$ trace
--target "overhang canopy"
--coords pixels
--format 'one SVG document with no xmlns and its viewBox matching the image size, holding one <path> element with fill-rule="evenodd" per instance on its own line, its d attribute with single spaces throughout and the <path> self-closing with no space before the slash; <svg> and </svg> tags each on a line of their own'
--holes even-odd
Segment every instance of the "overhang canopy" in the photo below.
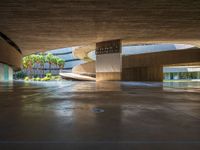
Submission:
<svg viewBox="0 0 200 150">
<path fill-rule="evenodd" d="M 168 42 L 175 43 L 192 44 L 196 46 L 200 46 L 200 1 L 196 0 L 114 0 L 0 0 L 0 30 L 17 44 L 21 48 L 24 55 L 40 51 L 44 51 L 59 48 L 75 46 L 86 45 L 102 41 L 114 39 L 123 39 L 123 43 L 161 43 Z"/>
</svg>

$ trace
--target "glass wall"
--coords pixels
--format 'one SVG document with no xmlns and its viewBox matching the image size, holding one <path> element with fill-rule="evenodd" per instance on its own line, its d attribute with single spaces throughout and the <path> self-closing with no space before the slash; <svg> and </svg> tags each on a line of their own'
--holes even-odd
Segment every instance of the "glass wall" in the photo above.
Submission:
<svg viewBox="0 0 200 150">
<path fill-rule="evenodd" d="M 11 67 L 8 65 L 0 63 L 0 81 L 9 81 L 13 80 L 13 71 L 12 67 Z"/>
<path fill-rule="evenodd" d="M 164 67 L 163 70 L 164 76 L 164 80 L 191 80 L 200 79 L 200 66 L 173 66 L 169 67 Z"/>
<path fill-rule="evenodd" d="M 168 72 L 166 73 L 164 73 L 164 79 L 167 80 L 184 80 L 185 78 L 185 80 L 200 79 L 200 72 L 169 72 L 171 73 Z"/>
</svg>

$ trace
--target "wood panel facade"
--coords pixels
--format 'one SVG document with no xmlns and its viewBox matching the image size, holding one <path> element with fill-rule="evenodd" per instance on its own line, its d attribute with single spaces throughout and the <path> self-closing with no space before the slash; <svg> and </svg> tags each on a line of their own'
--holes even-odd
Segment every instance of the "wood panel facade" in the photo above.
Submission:
<svg viewBox="0 0 200 150">
<path fill-rule="evenodd" d="M 200 62 L 200 49 L 196 48 L 194 49 L 179 50 L 160 52 L 150 53 L 133 55 L 127 56 L 123 56 L 122 61 L 122 80 L 129 81 L 162 81 L 163 79 L 163 66 L 170 65 L 172 65 L 184 63 L 196 63 Z"/>
</svg>

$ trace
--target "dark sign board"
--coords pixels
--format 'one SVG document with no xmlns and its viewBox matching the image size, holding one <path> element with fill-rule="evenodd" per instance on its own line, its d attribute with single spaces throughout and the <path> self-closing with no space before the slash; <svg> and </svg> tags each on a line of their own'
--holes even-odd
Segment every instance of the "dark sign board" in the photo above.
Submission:
<svg viewBox="0 0 200 150">
<path fill-rule="evenodd" d="M 96 43 L 96 55 L 106 54 L 113 53 L 121 53 L 121 40 L 110 40 L 112 41 L 107 41 Z"/>
</svg>

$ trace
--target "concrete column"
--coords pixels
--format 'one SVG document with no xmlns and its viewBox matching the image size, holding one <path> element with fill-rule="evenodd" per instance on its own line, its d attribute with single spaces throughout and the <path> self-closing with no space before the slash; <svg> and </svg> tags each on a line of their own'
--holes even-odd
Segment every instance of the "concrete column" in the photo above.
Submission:
<svg viewBox="0 0 200 150">
<path fill-rule="evenodd" d="M 13 80 L 13 68 L 9 66 L 9 76 L 8 80 L 11 81 Z"/>
<path fill-rule="evenodd" d="M 1 62 L 0 65 L 0 81 L 4 81 L 4 66 Z"/>
<path fill-rule="evenodd" d="M 121 80 L 122 63 L 121 50 L 121 40 L 111 40 L 113 41 L 109 41 L 101 42 L 96 44 L 96 79 L 97 81 L 108 80 Z"/>
<path fill-rule="evenodd" d="M 200 72 L 197 72 L 197 79 L 200 79 Z"/>
</svg>

